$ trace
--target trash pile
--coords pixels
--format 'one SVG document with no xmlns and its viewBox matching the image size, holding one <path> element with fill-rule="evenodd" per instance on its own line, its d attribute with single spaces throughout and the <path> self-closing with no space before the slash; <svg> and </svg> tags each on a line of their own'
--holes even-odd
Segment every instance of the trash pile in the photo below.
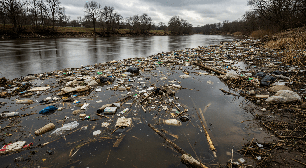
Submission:
<svg viewBox="0 0 306 168">
<path fill-rule="evenodd" d="M 180 90 L 186 89 L 181 84 L 180 80 L 191 80 L 196 75 L 204 75 L 215 76 L 230 87 L 230 91 L 220 90 L 226 94 L 241 96 L 262 107 L 262 113 L 254 115 L 259 122 L 281 139 L 285 139 L 283 143 L 287 144 L 292 142 L 296 139 L 303 141 L 300 145 L 304 146 L 304 127 L 300 125 L 304 123 L 304 110 L 306 106 L 303 102 L 305 93 L 305 82 L 303 76 L 306 67 L 294 67 L 280 62 L 282 51 L 270 50 L 261 48 L 261 42 L 257 40 L 244 40 L 240 41 L 225 42 L 220 45 L 192 48 L 157 54 L 149 57 L 141 58 L 133 58 L 96 64 L 91 66 L 83 66 L 79 68 L 69 68 L 52 72 L 30 75 L 20 79 L 8 80 L 4 78 L 0 78 L 1 115 L 1 125 L 8 125 L 0 128 L 2 132 L 8 132 L 17 125 L 29 124 L 33 122 L 37 122 L 30 131 L 30 136 L 17 135 L 5 135 L 1 132 L 1 141 L 4 145 L 1 150 L 1 155 L 33 149 L 41 148 L 49 145 L 78 131 L 84 131 L 91 132 L 84 136 L 94 136 L 93 138 L 69 144 L 79 144 L 71 149 L 69 157 L 73 157 L 83 146 L 101 140 L 108 140 L 115 139 L 114 147 L 118 147 L 128 132 L 137 124 L 150 121 L 147 125 L 174 147 L 181 155 L 182 163 L 199 167 L 206 167 L 206 163 L 195 159 L 163 134 L 166 130 L 160 131 L 153 126 L 167 125 L 179 128 L 186 123 L 191 122 L 190 113 L 191 109 L 184 105 L 176 95 Z M 197 113 L 209 147 L 215 158 L 218 153 L 205 127 L 203 114 Z M 281 116 L 274 116 L 281 111 L 289 111 L 294 116 L 300 116 L 294 124 L 289 121 L 277 123 L 273 120 L 283 120 Z M 27 145 L 25 140 L 14 142 L 13 138 L 30 140 L 34 133 L 41 140 L 37 144 Z M 238 166 L 247 166 L 246 162 L 241 157 L 239 161 L 234 163 Z M 250 148 L 243 150 L 245 154 L 255 156 Z M 256 154 L 264 160 L 268 155 Z M 22 117 L 30 120 L 20 122 Z M 20 110 L 8 111 L 6 110 L 16 108 Z M 246 144 L 253 147 L 255 144 Z M 90 122 L 96 123 L 91 126 Z M 207 83 L 213 85 L 212 81 Z"/>
</svg>

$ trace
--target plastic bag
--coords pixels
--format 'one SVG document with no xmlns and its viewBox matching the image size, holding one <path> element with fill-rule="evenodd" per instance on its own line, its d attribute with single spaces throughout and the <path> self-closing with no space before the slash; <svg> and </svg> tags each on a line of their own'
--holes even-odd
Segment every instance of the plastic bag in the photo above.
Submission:
<svg viewBox="0 0 306 168">
<path fill-rule="evenodd" d="M 66 124 L 64 124 L 61 128 L 57 128 L 56 130 L 51 133 L 52 134 L 56 133 L 54 134 L 59 135 L 60 135 L 64 133 L 66 131 L 68 131 L 76 128 L 76 127 L 80 124 L 76 121 Z"/>
<path fill-rule="evenodd" d="M 279 91 L 275 94 L 276 95 L 270 97 L 267 99 L 265 100 L 268 102 L 281 103 L 285 103 L 297 101 L 301 101 L 301 97 L 296 93 L 292 91 L 288 90 L 281 90 Z"/>
</svg>

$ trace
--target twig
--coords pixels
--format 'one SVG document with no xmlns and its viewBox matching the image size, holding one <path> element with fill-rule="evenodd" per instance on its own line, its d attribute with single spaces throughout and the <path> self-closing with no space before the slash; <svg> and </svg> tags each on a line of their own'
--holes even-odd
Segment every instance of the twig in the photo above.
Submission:
<svg viewBox="0 0 306 168">
<path fill-rule="evenodd" d="M 198 112 L 197 110 L 197 113 L 199 118 L 201 122 L 204 132 L 206 136 L 207 141 L 211 150 L 212 152 L 213 150 L 214 157 L 217 157 L 216 152 L 216 150 L 211 139 L 207 130 L 204 124 L 205 123 L 206 125 L 206 122 L 203 114 L 200 108 L 199 107 L 200 111 L 201 114 L 202 118 L 202 120 Z M 205 108 L 204 111 L 208 110 L 207 109 L 211 104 L 210 102 Z"/>
<path fill-rule="evenodd" d="M 239 96 L 239 95 L 226 91 L 223 89 L 219 89 L 224 93 L 230 94 L 235 96 Z"/>
<path fill-rule="evenodd" d="M 292 160 L 305 166 L 306 166 L 306 164 L 297 160 L 293 159 L 290 160 Z"/>
<path fill-rule="evenodd" d="M 106 162 L 105 161 L 105 165 L 106 165 L 108 161 L 111 151 L 110 149 Z"/>
<path fill-rule="evenodd" d="M 80 148 L 71 156 L 72 157 L 77 153 Z"/>
<path fill-rule="evenodd" d="M 170 140 L 157 129 L 155 128 L 150 124 L 147 125 L 152 129 L 159 135 L 164 139 L 174 148 L 180 153 L 182 154 L 182 155 L 181 159 L 183 163 L 188 162 L 188 164 L 193 164 L 191 165 L 195 167 L 208 168 L 200 162 L 196 160 L 190 155 L 188 155 L 185 151 Z M 195 161 L 193 160 L 197 161 L 198 164 L 194 163 L 194 162 L 192 163 L 191 161 Z M 184 158 L 187 156 L 188 156 L 188 159 Z"/>
<path fill-rule="evenodd" d="M 220 74 L 225 75 L 227 74 L 223 72 L 215 69 L 208 66 L 203 65 L 199 63 L 196 63 L 196 65 L 205 69 L 207 69 L 214 72 Z"/>
<path fill-rule="evenodd" d="M 167 141 L 165 142 L 167 142 L 174 147 L 177 151 L 183 155 L 183 154 L 187 154 L 183 149 L 178 146 L 170 140 L 158 130 L 155 128 L 150 124 L 147 125 L 152 129 L 159 135 Z"/>
<path fill-rule="evenodd" d="M 252 144 L 252 143 L 254 139 L 255 138 L 253 138 L 250 144 L 246 150 L 244 154 L 244 157 L 245 155 Z"/>
<path fill-rule="evenodd" d="M 118 127 L 110 134 L 112 134 L 120 128 Z"/>
</svg>

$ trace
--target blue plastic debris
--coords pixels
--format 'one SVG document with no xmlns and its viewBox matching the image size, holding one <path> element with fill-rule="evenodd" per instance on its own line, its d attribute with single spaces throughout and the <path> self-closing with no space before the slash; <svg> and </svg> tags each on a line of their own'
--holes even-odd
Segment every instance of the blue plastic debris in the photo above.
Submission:
<svg viewBox="0 0 306 168">
<path fill-rule="evenodd" d="M 40 111 L 39 114 L 43 114 L 53 111 L 57 110 L 58 108 L 54 106 L 49 106 L 45 108 Z"/>
</svg>

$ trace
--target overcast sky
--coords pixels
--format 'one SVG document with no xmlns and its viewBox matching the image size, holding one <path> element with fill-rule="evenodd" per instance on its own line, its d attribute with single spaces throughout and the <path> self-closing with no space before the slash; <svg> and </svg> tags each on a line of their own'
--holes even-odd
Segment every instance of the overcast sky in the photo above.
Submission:
<svg viewBox="0 0 306 168">
<path fill-rule="evenodd" d="M 250 9 L 247 5 L 247 0 L 96 0 L 96 2 L 100 3 L 102 7 L 106 6 L 110 6 L 114 7 L 115 11 L 123 16 L 124 18 L 138 14 L 140 15 L 146 13 L 150 16 L 155 24 L 158 24 L 159 22 L 163 22 L 167 24 L 171 17 L 177 15 L 186 20 L 190 23 L 195 27 L 201 25 L 221 22 L 225 20 L 233 21 L 242 18 L 242 16 L 246 11 Z M 60 0 L 62 6 L 66 7 L 66 15 L 71 16 L 71 20 L 76 19 L 80 16 L 83 18 L 84 16 L 84 6 L 87 1 L 85 0 Z"/>
</svg>

